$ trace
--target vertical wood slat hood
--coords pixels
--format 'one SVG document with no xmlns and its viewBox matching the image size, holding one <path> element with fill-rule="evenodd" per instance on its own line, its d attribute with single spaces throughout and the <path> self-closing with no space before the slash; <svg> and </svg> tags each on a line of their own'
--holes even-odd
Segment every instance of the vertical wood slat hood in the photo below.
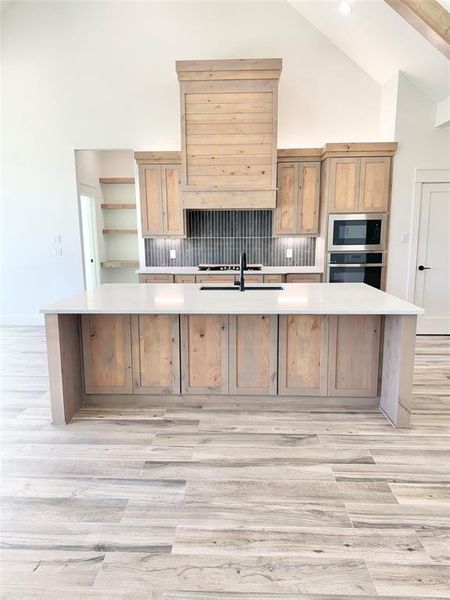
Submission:
<svg viewBox="0 0 450 600">
<path fill-rule="evenodd" d="M 277 140 L 277 108 L 278 82 L 282 65 L 282 59 L 246 59 L 242 60 L 221 60 L 177 61 L 176 66 L 181 92 L 181 152 L 182 166 L 181 187 L 184 209 L 267 209 L 276 207 Z"/>
</svg>

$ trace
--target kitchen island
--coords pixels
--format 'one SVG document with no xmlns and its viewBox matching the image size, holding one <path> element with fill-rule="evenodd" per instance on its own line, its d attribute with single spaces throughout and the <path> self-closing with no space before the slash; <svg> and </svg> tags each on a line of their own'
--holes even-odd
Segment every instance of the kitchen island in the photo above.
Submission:
<svg viewBox="0 0 450 600">
<path fill-rule="evenodd" d="M 343 405 L 358 408 L 378 406 L 397 427 L 409 427 L 417 314 L 424 312 L 421 308 L 364 284 L 306 284 L 267 285 L 272 288 L 241 291 L 234 289 L 217 290 L 196 284 L 106 284 L 45 308 L 52 416 L 54 425 L 68 423 L 81 406 L 100 397 L 106 401 L 113 396 L 124 405 L 138 395 L 144 401 L 161 395 L 212 396 L 231 395 L 235 398 L 253 396 L 262 401 L 268 396 L 289 397 L 300 405 Z"/>
</svg>

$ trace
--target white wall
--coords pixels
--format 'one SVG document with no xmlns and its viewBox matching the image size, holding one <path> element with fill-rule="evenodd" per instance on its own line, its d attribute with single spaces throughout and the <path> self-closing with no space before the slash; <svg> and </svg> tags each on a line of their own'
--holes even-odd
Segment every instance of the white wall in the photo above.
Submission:
<svg viewBox="0 0 450 600">
<path fill-rule="evenodd" d="M 286 2 L 164 2 L 22 2 L 18 0 L 3 17 L 3 154 L 4 184 L 3 271 L 3 318 L 5 323 L 35 323 L 39 307 L 64 296 L 79 292 L 83 287 L 83 281 L 74 160 L 74 149 L 96 149 L 131 148 L 135 150 L 167 150 L 180 148 L 178 84 L 174 64 L 176 59 L 282 57 L 284 62 L 280 85 L 279 112 L 279 147 L 309 147 L 337 141 L 365 141 L 378 139 L 379 86 Z M 62 234 L 63 257 L 54 257 L 53 237 Z"/>
<path fill-rule="evenodd" d="M 409 266 L 415 259 L 417 249 L 411 245 L 411 234 L 413 214 L 413 205 L 416 169 L 450 169 L 450 127 L 435 127 L 436 104 L 427 96 L 409 79 L 403 73 L 399 73 L 396 100 L 395 139 L 398 143 L 398 150 L 394 160 L 392 190 L 387 291 L 400 297 L 407 299 L 409 294 Z"/>
</svg>

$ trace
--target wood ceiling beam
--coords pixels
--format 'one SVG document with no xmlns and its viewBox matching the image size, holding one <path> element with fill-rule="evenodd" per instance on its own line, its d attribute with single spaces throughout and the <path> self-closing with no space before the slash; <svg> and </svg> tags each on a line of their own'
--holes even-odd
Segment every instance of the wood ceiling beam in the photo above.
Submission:
<svg viewBox="0 0 450 600">
<path fill-rule="evenodd" d="M 442 53 L 450 60 L 450 13 L 440 4 L 435 0 L 384 0 L 392 8 Z"/>
</svg>

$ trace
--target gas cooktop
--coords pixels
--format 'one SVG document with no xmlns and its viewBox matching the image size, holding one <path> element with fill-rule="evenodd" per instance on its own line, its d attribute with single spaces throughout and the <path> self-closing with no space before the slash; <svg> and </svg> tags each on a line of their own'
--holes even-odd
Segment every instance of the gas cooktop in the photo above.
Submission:
<svg viewBox="0 0 450 600">
<path fill-rule="evenodd" d="M 204 271 L 215 271 L 234 270 L 239 271 L 239 264 L 199 264 L 197 269 Z M 247 264 L 246 270 L 261 270 L 263 266 L 262 264 Z"/>
</svg>

